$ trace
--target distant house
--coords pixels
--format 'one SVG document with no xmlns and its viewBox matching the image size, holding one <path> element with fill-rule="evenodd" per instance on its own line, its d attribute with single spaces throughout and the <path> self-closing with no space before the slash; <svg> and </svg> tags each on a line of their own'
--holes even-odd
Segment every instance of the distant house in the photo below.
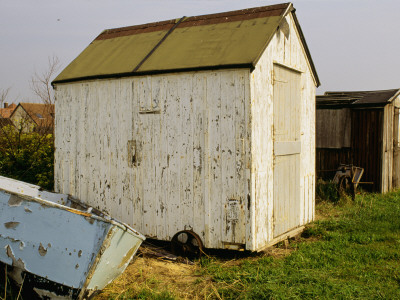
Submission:
<svg viewBox="0 0 400 300">
<path fill-rule="evenodd" d="M 18 107 L 14 103 L 10 105 L 6 102 L 5 102 L 3 108 L 0 108 L 0 127 L 3 128 L 4 126 L 13 125 L 12 120 L 11 122 L 10 116 L 16 107 Z"/>
<path fill-rule="evenodd" d="M 4 108 L 0 108 L 0 117 L 4 119 L 9 119 L 12 113 L 17 106 L 17 105 L 13 103 L 14 104 L 9 105 L 6 101 L 4 104 Z"/>
<path fill-rule="evenodd" d="M 363 182 L 371 183 L 363 187 L 380 192 L 386 192 L 392 189 L 400 187 L 400 122 L 399 118 L 400 108 L 400 88 L 392 90 L 345 92 L 326 92 L 324 96 L 316 96 L 316 160 L 317 176 L 327 179 L 333 177 L 334 170 L 341 164 L 351 164 L 364 168 Z"/>
<path fill-rule="evenodd" d="M 43 133 L 52 133 L 54 129 L 54 104 L 26 103 L 19 103 L 12 113 L 10 117 L 15 126 L 21 128 L 22 125 L 24 131 L 35 131 Z"/>
</svg>

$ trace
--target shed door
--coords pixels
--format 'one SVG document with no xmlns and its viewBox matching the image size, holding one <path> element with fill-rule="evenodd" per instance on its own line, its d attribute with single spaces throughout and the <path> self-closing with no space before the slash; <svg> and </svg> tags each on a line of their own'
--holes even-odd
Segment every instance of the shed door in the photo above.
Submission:
<svg viewBox="0 0 400 300">
<path fill-rule="evenodd" d="M 301 149 L 300 134 L 300 103 L 301 99 L 300 88 L 300 73 L 290 69 L 275 64 L 274 69 L 274 94 L 273 98 L 274 116 L 274 188 L 273 192 L 274 196 L 273 210 L 274 222 L 274 238 L 298 226 L 300 221 L 300 153 Z"/>
</svg>

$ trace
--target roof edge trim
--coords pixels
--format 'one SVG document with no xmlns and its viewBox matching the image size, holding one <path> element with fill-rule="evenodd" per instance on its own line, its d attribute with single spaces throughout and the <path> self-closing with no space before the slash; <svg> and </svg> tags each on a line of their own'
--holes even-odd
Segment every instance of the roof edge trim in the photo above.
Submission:
<svg viewBox="0 0 400 300">
<path fill-rule="evenodd" d="M 25 112 L 37 126 L 39 125 L 35 120 L 33 117 L 27 110 L 23 105 L 25 103 L 19 103 L 15 109 L 10 116 L 10 120 L 12 115 L 13 116 L 18 107 L 21 107 Z"/>
<path fill-rule="evenodd" d="M 393 100 L 397 98 L 400 94 L 400 88 L 388 101 L 389 103 L 393 102 Z"/>
<path fill-rule="evenodd" d="M 382 109 L 389 103 L 383 104 L 376 103 L 373 103 L 369 104 L 357 104 L 359 105 L 353 104 L 336 104 L 332 105 L 316 104 L 316 109 L 326 110 L 331 109 L 336 109 L 334 110 L 343 109 L 363 109 L 361 108 L 370 109 Z"/>
<path fill-rule="evenodd" d="M 216 19 L 235 16 L 241 16 L 256 12 L 257 13 L 277 10 L 289 5 L 291 3 L 284 3 L 280 4 L 270 5 L 265 6 L 242 9 L 232 11 L 207 14 L 196 16 L 190 16 L 185 19 L 183 23 L 190 22 L 197 22 L 203 20 L 207 20 Z M 134 31 L 147 30 L 157 30 L 154 28 L 160 27 L 164 27 L 176 23 L 180 18 L 169 20 L 149 23 L 124 27 L 114 28 L 104 30 L 96 39 L 105 39 L 112 38 L 118 36 L 131 35 L 128 33 Z"/>
<path fill-rule="evenodd" d="M 281 23 L 283 19 L 287 16 L 288 13 L 294 9 L 293 6 L 294 5 L 290 2 L 286 4 L 288 5 L 285 11 L 281 16 L 280 20 L 279 20 L 277 28 L 273 31 L 271 35 L 266 42 L 261 51 L 253 62 L 253 66 L 255 66 L 258 62 L 270 43 L 277 29 Z"/>
<path fill-rule="evenodd" d="M 244 63 L 246 64 L 237 64 L 227 65 L 213 66 L 199 67 L 178 69 L 158 70 L 153 71 L 135 72 L 131 72 L 112 74 L 108 74 L 91 76 L 87 76 L 62 80 L 53 81 L 51 84 L 54 89 L 57 84 L 69 83 L 88 80 L 107 79 L 118 78 L 131 77 L 153 75 L 165 74 L 178 73 L 188 72 L 203 71 L 217 70 L 230 69 L 250 69 L 250 73 L 254 68 L 253 64 Z"/>
<path fill-rule="evenodd" d="M 311 69 L 316 82 L 316 86 L 319 87 L 321 84 L 320 80 L 315 67 L 312 57 L 305 39 L 305 37 L 300 26 L 300 24 L 298 20 L 295 11 L 296 11 L 293 7 L 292 14 L 293 18 L 299 34 L 300 36 L 300 38 L 307 56 Z"/>
</svg>

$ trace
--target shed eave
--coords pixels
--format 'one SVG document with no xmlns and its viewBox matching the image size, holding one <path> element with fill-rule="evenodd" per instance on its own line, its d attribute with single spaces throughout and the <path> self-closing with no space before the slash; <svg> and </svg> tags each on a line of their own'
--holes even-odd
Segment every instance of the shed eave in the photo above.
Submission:
<svg viewBox="0 0 400 300">
<path fill-rule="evenodd" d="M 261 50 L 255 59 L 252 64 L 255 66 L 257 64 L 261 57 L 264 52 L 270 43 L 274 35 L 281 24 L 282 20 L 292 11 L 294 10 L 293 4 L 290 1 L 285 11 L 280 17 L 279 21 L 277 22 L 277 26 L 273 32 L 271 34 L 266 41 L 266 42 Z M 297 23 L 296 26 L 298 25 Z"/>
<path fill-rule="evenodd" d="M 131 72 L 111 74 L 105 74 L 90 76 L 79 77 L 66 79 L 62 80 L 55 80 L 50 84 L 54 87 L 58 84 L 62 84 L 75 82 L 82 81 L 102 79 L 111 79 L 127 77 L 142 76 L 157 75 L 175 73 L 191 72 L 202 71 L 209 71 L 227 69 L 249 69 L 251 72 L 254 68 L 253 63 L 244 63 L 242 64 L 221 65 L 215 66 L 209 66 L 190 68 L 176 69 L 160 70 L 156 70 L 141 72 Z"/>
<path fill-rule="evenodd" d="M 371 103 L 367 104 L 347 104 L 327 105 L 316 105 L 316 109 L 322 109 L 320 110 L 327 109 L 342 109 L 346 108 L 355 109 L 373 109 L 375 108 L 380 109 L 385 107 L 385 106 L 390 103 L 381 104 L 383 103 Z"/>
<path fill-rule="evenodd" d="M 317 87 L 319 87 L 321 84 L 312 58 L 303 33 L 298 20 L 295 12 L 296 10 L 293 6 L 291 11 L 294 21 L 300 37 L 305 52 L 308 59 L 309 64 Z"/>
<path fill-rule="evenodd" d="M 394 102 L 392 101 L 397 98 L 400 94 L 400 89 L 388 100 L 388 103 Z"/>
</svg>

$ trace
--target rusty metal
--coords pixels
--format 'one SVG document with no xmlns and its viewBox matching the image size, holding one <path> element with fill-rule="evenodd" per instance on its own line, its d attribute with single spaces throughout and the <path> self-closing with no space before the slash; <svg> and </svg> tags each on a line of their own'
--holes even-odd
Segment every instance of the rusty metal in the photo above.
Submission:
<svg viewBox="0 0 400 300">
<path fill-rule="evenodd" d="M 338 190 L 339 196 L 343 196 L 343 195 L 347 194 L 351 195 L 354 200 L 357 187 L 360 181 L 365 169 L 351 165 L 345 165 L 341 164 L 338 168 L 334 177 L 333 182 L 338 185 Z"/>
<path fill-rule="evenodd" d="M 196 26 L 212 25 L 222 23 L 238 21 L 243 21 L 258 18 L 282 15 L 288 7 L 288 3 L 283 4 L 273 5 L 268 6 L 252 8 L 220 13 L 206 15 L 194 16 L 186 18 L 184 23 L 181 24 L 180 28 Z M 174 23 L 175 25 L 176 19 L 168 20 L 144 24 L 104 30 L 95 40 L 102 40 L 126 36 L 165 30 L 169 30 Z"/>
<path fill-rule="evenodd" d="M 171 240 L 171 249 L 174 254 L 191 259 L 200 257 L 204 253 L 203 248 L 203 244 L 200 237 L 194 232 L 190 230 L 183 230 L 175 234 Z"/>
</svg>

